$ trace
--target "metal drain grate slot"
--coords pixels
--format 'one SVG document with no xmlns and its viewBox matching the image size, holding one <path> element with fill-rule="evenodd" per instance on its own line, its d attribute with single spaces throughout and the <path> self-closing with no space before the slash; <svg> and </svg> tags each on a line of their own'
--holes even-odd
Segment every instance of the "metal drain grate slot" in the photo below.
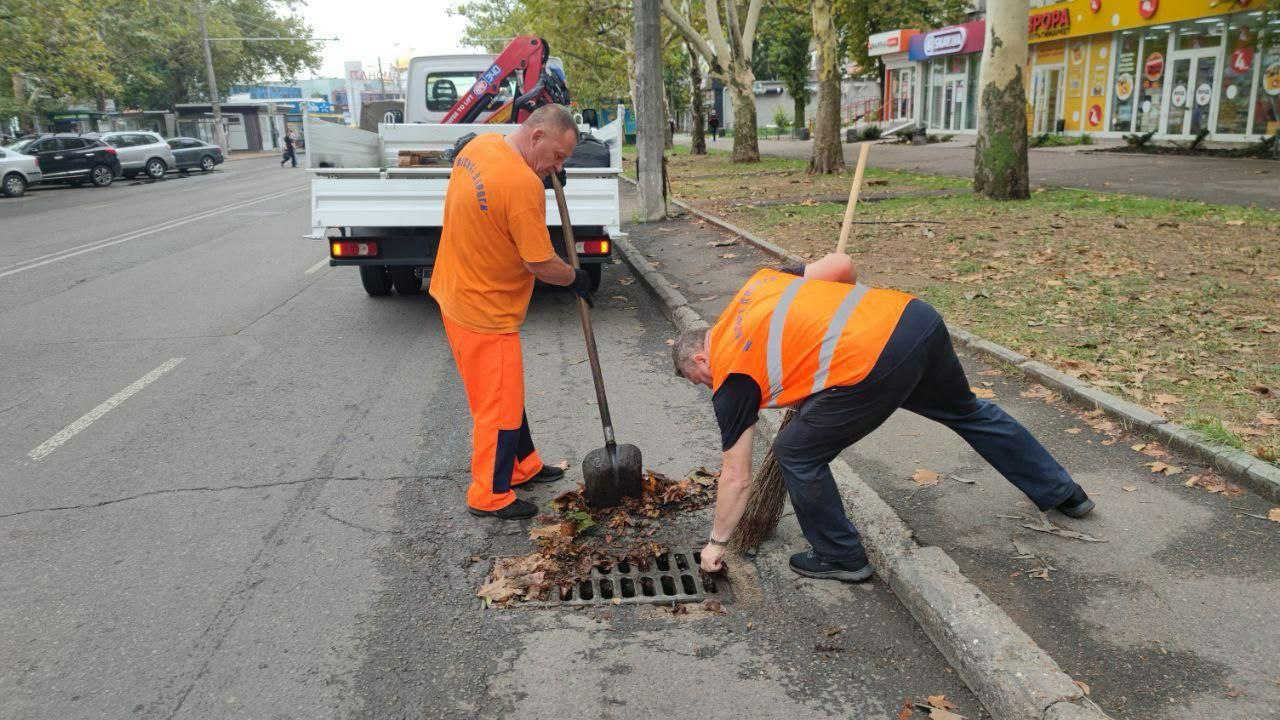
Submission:
<svg viewBox="0 0 1280 720">
<path fill-rule="evenodd" d="M 693 603 L 711 599 L 727 602 L 731 599 L 730 587 L 723 578 L 710 577 L 704 578 L 699 569 L 700 555 L 699 550 L 673 549 L 650 562 L 647 568 L 642 569 L 634 563 L 621 562 L 607 570 L 593 569 L 588 578 L 561 592 L 558 600 L 521 603 L 514 607 L 588 606 L 622 604 L 648 604 Z"/>
</svg>

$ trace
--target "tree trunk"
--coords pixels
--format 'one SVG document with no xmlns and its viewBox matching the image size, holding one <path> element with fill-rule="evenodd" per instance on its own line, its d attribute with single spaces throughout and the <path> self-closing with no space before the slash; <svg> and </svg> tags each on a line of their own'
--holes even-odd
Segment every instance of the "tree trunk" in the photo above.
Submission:
<svg viewBox="0 0 1280 720">
<path fill-rule="evenodd" d="M 690 101 L 692 120 L 692 132 L 691 155 L 706 155 L 704 99 L 702 88 L 701 60 L 692 47 L 686 44 L 689 53 L 691 93 Z"/>
<path fill-rule="evenodd" d="M 793 117 L 794 119 L 793 126 L 795 130 L 800 130 L 808 126 L 805 119 L 806 107 L 806 103 L 803 97 L 798 96 L 793 99 Z"/>
<path fill-rule="evenodd" d="M 817 50 L 818 74 L 818 104 L 811 158 L 808 169 L 808 173 L 825 174 L 838 173 L 844 169 L 843 149 L 840 136 L 841 73 L 837 34 L 835 27 L 832 0 L 812 0 L 811 7 L 814 43 Z"/>
<path fill-rule="evenodd" d="M 659 0 L 635 0 L 634 8 L 636 67 L 637 154 L 638 158 L 637 176 L 643 222 L 665 220 L 665 199 L 663 193 L 662 171 L 664 140 L 666 134 L 662 75 L 661 40 L 659 24 Z"/>
<path fill-rule="evenodd" d="M 757 121 L 752 82 L 742 82 L 737 76 L 728 83 L 733 96 L 734 112 L 732 161 L 736 163 L 759 162 L 760 157 L 757 133 Z M 748 67 L 747 72 L 749 77 L 750 71 Z"/>
<path fill-rule="evenodd" d="M 982 83 L 980 97 L 973 191 L 997 200 L 1029 199 L 1028 157 L 1026 115 L 1026 94 L 1022 70 L 1027 56 L 1027 27 L 1028 7 L 1025 0 L 989 0 L 988 7 L 985 44 L 980 75 Z"/>
</svg>

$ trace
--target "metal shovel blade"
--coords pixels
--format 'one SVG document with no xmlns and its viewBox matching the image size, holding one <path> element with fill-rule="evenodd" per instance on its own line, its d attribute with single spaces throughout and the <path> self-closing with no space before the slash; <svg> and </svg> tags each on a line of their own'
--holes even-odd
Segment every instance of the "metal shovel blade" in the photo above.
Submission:
<svg viewBox="0 0 1280 720">
<path fill-rule="evenodd" d="M 604 447 L 591 450 L 584 459 L 582 469 L 585 482 L 585 495 L 588 505 L 594 508 L 611 507 L 621 504 L 625 497 L 640 497 L 642 493 L 642 460 L 640 451 L 635 445 L 621 444 L 612 448 Z"/>
</svg>

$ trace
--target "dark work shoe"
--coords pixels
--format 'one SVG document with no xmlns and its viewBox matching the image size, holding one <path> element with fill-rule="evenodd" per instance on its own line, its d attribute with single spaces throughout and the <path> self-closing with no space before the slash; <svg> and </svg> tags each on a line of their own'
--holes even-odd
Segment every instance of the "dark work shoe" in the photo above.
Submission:
<svg viewBox="0 0 1280 720">
<path fill-rule="evenodd" d="M 1094 509 L 1095 503 L 1088 496 L 1081 486 L 1076 485 L 1072 495 L 1065 501 L 1056 506 L 1059 511 L 1069 517 L 1078 519 L 1084 517 Z"/>
<path fill-rule="evenodd" d="M 535 503 L 517 499 L 513 502 L 502 508 L 492 511 L 484 511 L 468 507 L 468 511 L 473 515 L 480 517 L 492 517 L 504 520 L 517 520 L 531 518 L 538 514 L 539 510 Z"/>
<path fill-rule="evenodd" d="M 565 470 L 561 468 L 549 465 L 544 465 L 540 471 L 528 479 L 525 483 L 520 483 L 523 485 L 532 483 L 537 484 L 554 482 L 563 478 L 565 474 Z"/>
<path fill-rule="evenodd" d="M 841 563 L 836 563 L 825 561 L 817 557 L 813 550 L 793 554 L 790 558 L 790 566 L 793 571 L 803 576 L 820 579 L 833 579 L 848 582 L 856 582 L 863 581 L 871 577 L 875 570 L 868 562 L 859 567 L 854 568 Z"/>
</svg>

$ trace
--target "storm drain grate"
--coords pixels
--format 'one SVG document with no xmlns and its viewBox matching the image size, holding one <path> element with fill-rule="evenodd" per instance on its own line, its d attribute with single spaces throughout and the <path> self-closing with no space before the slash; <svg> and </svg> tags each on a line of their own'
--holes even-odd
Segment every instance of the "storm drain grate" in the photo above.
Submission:
<svg viewBox="0 0 1280 720">
<path fill-rule="evenodd" d="M 699 550 L 673 549 L 649 562 L 648 568 L 642 568 L 631 562 L 618 562 L 609 570 L 593 569 L 588 578 L 559 593 L 559 600 L 551 600 L 519 603 L 516 607 L 593 606 L 599 605 L 695 603 L 707 600 L 730 601 L 732 591 L 724 577 L 704 576 L 699 569 L 700 555 Z"/>
</svg>

